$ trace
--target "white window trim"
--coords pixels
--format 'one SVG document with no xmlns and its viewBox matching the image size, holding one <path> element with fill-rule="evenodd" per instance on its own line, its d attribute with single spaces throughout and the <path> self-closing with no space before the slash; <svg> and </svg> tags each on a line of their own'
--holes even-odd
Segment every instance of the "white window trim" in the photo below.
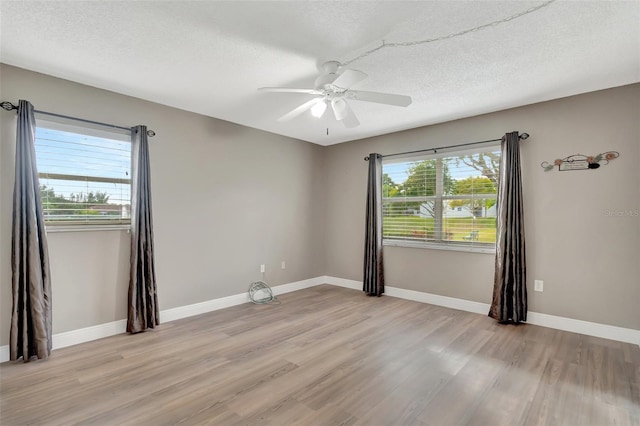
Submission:
<svg viewBox="0 0 640 426">
<path fill-rule="evenodd" d="M 131 224 L 116 224 L 118 225 L 111 224 L 95 225 L 91 224 L 81 225 L 45 224 L 45 231 L 47 234 L 52 233 L 75 232 L 82 232 L 105 231 L 125 231 L 130 232 L 131 228 Z"/>
<path fill-rule="evenodd" d="M 448 242 L 434 243 L 423 241 L 417 241 L 394 239 L 389 239 L 383 239 L 383 246 L 414 248 L 424 249 L 443 250 L 451 251 L 468 252 L 495 254 L 496 250 L 495 245 L 491 245 L 487 244 L 487 247 L 482 247 L 483 243 L 476 243 L 477 245 L 473 246 Z"/>
</svg>

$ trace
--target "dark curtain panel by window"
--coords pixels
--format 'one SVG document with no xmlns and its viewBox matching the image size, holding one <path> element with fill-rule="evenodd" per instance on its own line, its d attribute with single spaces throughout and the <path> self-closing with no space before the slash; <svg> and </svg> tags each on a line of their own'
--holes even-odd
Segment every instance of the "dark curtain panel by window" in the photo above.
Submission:
<svg viewBox="0 0 640 426">
<path fill-rule="evenodd" d="M 50 273 L 48 249 L 45 231 L 35 153 L 35 138 L 36 124 L 32 105 L 28 101 L 20 100 L 18 110 L 13 203 L 12 250 L 12 283 L 13 299 L 10 335 L 10 360 L 18 360 L 21 356 L 25 362 L 34 356 L 40 359 L 49 357 L 52 347 L 52 325 Z"/>
<path fill-rule="evenodd" d="M 381 296 L 384 292 L 384 279 L 382 233 L 382 158 L 380 154 L 369 154 L 369 162 L 368 185 L 366 207 L 365 255 L 364 256 L 364 268 L 363 291 L 370 295 Z"/>
<path fill-rule="evenodd" d="M 519 138 L 518 131 L 505 134 L 501 144 L 502 152 L 500 168 L 496 253 L 493 297 L 489 316 L 501 322 L 509 322 L 518 323 L 526 320 L 527 310 L 525 243 Z"/>
<path fill-rule="evenodd" d="M 150 166 L 147 133 L 147 126 L 137 126 L 132 129 L 132 194 L 131 217 L 131 266 L 128 299 L 129 303 L 128 308 L 127 332 L 136 333 L 154 327 L 159 324 L 159 311 L 157 297 L 156 279 L 154 261 L 153 227 L 150 180 Z"/>
</svg>

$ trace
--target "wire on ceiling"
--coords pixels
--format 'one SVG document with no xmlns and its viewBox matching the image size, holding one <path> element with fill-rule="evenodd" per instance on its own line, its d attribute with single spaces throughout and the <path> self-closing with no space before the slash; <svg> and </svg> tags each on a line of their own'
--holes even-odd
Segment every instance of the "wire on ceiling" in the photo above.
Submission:
<svg viewBox="0 0 640 426">
<path fill-rule="evenodd" d="M 344 66 L 348 65 L 371 54 L 384 48 L 403 47 L 412 46 L 440 41 L 464 35 L 470 33 L 479 31 L 505 23 L 534 12 L 548 6 L 557 0 L 550 0 L 541 4 L 502 19 L 498 20 L 469 29 L 433 38 L 406 42 L 387 42 L 383 40 L 381 45 L 377 47 L 365 52 L 358 56 L 348 61 L 342 62 L 343 67 Z"/>
</svg>

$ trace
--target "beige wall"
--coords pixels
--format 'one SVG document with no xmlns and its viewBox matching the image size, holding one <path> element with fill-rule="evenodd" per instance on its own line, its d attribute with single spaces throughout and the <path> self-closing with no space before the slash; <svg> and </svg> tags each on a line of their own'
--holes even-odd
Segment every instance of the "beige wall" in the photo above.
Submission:
<svg viewBox="0 0 640 426">
<path fill-rule="evenodd" d="M 122 125 L 146 124 L 158 134 L 150 142 L 157 270 L 160 310 L 245 292 L 253 281 L 260 279 L 259 264 L 267 264 L 266 279 L 272 286 L 324 275 L 324 152 L 322 147 L 218 120 L 8 66 L 0 67 L 0 94 L 3 100 L 29 99 L 37 109 Z M 53 332 L 58 333 L 125 318 L 129 263 L 129 235 L 124 231 L 49 233 L 53 298 Z M 15 145 L 15 113 L 1 112 L 0 117 L 1 133 L 0 258 L 0 345 L 7 344 L 11 305 L 10 238 Z M 286 260 L 286 270 L 279 269 L 281 260 Z"/>
<path fill-rule="evenodd" d="M 527 245 L 527 283 L 530 311 L 631 328 L 640 330 L 640 153 L 640 83 L 533 105 L 328 147 L 326 160 L 328 193 L 327 204 L 327 275 L 361 281 L 364 226 L 364 210 L 367 164 L 362 158 L 373 151 L 383 154 L 496 138 L 511 130 L 530 133 L 531 137 L 522 143 L 522 153 Z M 386 283 L 391 286 L 487 303 L 491 301 L 494 257 L 490 254 L 470 253 L 412 248 L 385 247 Z M 592 155 L 609 150 L 620 151 L 620 158 L 596 170 L 565 172 L 544 172 L 539 163 L 578 153 Z M 544 293 L 533 292 L 533 279 L 544 279 Z M 607 211 L 631 211 L 631 216 L 608 216 Z"/>
<path fill-rule="evenodd" d="M 267 264 L 266 281 L 274 285 L 325 275 L 361 280 L 362 267 L 366 165 L 362 158 L 371 152 L 388 153 L 498 137 L 511 129 L 532 134 L 522 147 L 527 235 L 529 300 L 532 311 L 631 328 L 640 329 L 640 216 L 607 216 L 607 211 L 638 211 L 640 207 L 640 85 L 627 86 L 329 147 L 319 146 L 4 65 L 0 65 L 0 95 L 3 100 L 29 99 L 38 109 L 123 125 L 146 124 L 158 134 L 151 141 L 152 181 L 160 308 L 167 309 L 244 292 L 252 281 L 260 279 L 259 264 Z M 128 275 L 129 237 L 125 231 L 49 233 L 53 284 L 54 334 L 125 318 Z M 493 255 L 387 246 L 385 253 L 387 285 L 487 303 L 491 302 Z M 0 345 L 7 344 L 11 302 L 10 239 L 15 131 L 15 113 L 1 112 L 0 123 Z M 595 171 L 544 173 L 538 164 L 575 153 L 593 154 L 616 149 L 621 157 Z M 545 280 L 545 292 L 532 292 L 533 279 Z M 286 260 L 288 269 L 280 270 L 280 260 Z"/>
</svg>

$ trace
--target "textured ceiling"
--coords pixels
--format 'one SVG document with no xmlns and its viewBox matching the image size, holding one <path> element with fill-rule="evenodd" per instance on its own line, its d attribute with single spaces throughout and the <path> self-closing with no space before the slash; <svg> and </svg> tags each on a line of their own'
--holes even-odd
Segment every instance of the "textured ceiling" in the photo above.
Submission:
<svg viewBox="0 0 640 426">
<path fill-rule="evenodd" d="M 260 92 L 255 89 L 265 86 L 312 88 L 320 65 L 327 60 L 346 62 L 385 41 L 392 42 L 422 40 L 455 33 L 496 21 L 543 3 L 524 1 L 317 2 L 97 1 L 0 1 L 1 36 L 0 60 L 5 63 L 307 141 L 327 145 L 640 81 L 640 1 L 557 1 L 541 9 L 508 22 L 446 40 L 413 46 L 382 49 L 349 65 L 368 74 L 368 78 L 356 85 L 355 89 L 412 95 L 414 103 L 406 108 L 351 101 L 351 105 L 362 125 L 348 130 L 329 113 L 319 120 L 306 113 L 285 124 L 275 119 L 309 99 L 312 95 Z"/>
</svg>

